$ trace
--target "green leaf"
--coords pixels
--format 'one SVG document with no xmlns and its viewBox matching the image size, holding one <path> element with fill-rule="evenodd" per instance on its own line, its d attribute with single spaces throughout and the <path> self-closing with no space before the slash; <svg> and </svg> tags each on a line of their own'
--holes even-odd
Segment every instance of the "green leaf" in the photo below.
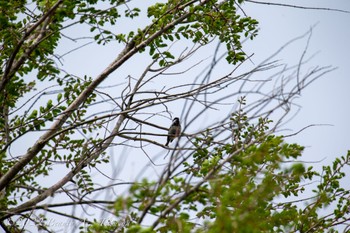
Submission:
<svg viewBox="0 0 350 233">
<path fill-rule="evenodd" d="M 59 102 L 61 100 L 63 95 L 61 94 L 63 93 L 59 93 L 57 96 L 57 101 Z"/>
<path fill-rule="evenodd" d="M 29 117 L 28 116 L 28 120 L 36 119 L 38 114 L 38 111 L 37 110 L 33 110 L 33 111 Z"/>
</svg>

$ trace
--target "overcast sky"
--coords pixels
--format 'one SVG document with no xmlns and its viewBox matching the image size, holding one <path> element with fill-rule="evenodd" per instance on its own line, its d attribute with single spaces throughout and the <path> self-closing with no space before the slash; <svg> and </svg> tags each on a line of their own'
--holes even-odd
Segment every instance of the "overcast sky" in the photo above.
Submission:
<svg viewBox="0 0 350 233">
<path fill-rule="evenodd" d="M 310 53 L 318 52 L 311 64 L 322 66 L 331 65 L 338 68 L 317 81 L 303 91 L 302 95 L 296 102 L 302 106 L 300 113 L 288 124 L 289 128 L 295 131 L 304 127 L 309 124 L 330 124 L 334 126 L 317 126 L 306 130 L 297 136 L 289 139 L 307 147 L 304 154 L 304 160 L 317 160 L 327 158 L 322 164 L 330 163 L 337 156 L 345 155 L 350 148 L 350 112 L 349 108 L 350 92 L 350 60 L 349 56 L 350 50 L 349 40 L 350 36 L 350 14 L 321 10 L 307 10 L 274 6 L 258 5 L 246 2 L 246 13 L 258 19 L 261 29 L 258 37 L 254 41 L 253 48 L 258 57 L 262 53 L 268 53 L 276 49 L 286 41 L 309 30 L 311 26 L 317 24 L 313 31 L 309 49 Z M 320 0 L 294 1 L 274 1 L 289 4 L 304 6 L 332 8 L 350 11 L 350 0 Z M 295 50 L 295 54 L 284 55 L 286 60 L 295 61 L 302 51 Z"/>
</svg>

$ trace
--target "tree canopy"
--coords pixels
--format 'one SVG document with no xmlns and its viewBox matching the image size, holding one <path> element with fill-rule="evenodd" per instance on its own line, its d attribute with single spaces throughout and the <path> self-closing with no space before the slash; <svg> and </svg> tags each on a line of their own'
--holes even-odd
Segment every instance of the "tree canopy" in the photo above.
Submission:
<svg viewBox="0 0 350 233">
<path fill-rule="evenodd" d="M 319 171 L 298 160 L 304 150 L 304 146 L 284 141 L 287 136 L 276 132 L 297 106 L 293 101 L 304 89 L 320 77 L 334 69 L 330 67 L 308 67 L 307 45 L 298 64 L 281 64 L 276 59 L 280 51 L 296 40 L 305 40 L 308 46 L 311 31 L 291 41 L 260 64 L 254 64 L 251 54 L 246 53 L 244 45 L 258 36 L 259 22 L 245 13 L 243 0 L 175 0 L 146 2 L 109 0 L 100 1 L 92 0 L 42 0 L 38 1 L 0 1 L 0 39 L 1 43 L 0 64 L 0 116 L 0 226 L 6 232 L 36 229 L 49 232 L 59 230 L 90 232 L 313 232 L 349 230 L 350 190 L 343 185 L 345 174 L 344 169 L 349 166 L 350 152 Z M 164 145 L 170 123 L 173 117 L 179 117 L 182 127 L 181 137 L 168 146 Z M 130 157 L 139 162 L 135 167 L 123 167 L 126 159 Z M 100 59 L 112 54 L 107 65 Z M 79 53 L 87 48 L 88 54 Z M 131 180 L 124 179 L 131 173 Z"/>
</svg>

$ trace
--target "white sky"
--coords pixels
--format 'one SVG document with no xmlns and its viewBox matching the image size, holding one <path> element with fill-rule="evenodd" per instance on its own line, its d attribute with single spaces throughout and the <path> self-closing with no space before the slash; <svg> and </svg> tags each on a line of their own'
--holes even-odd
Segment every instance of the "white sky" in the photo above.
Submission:
<svg viewBox="0 0 350 233">
<path fill-rule="evenodd" d="M 348 55 L 350 51 L 350 44 L 348 39 L 350 36 L 350 14 L 336 12 L 326 11 L 305 10 L 272 6 L 265 6 L 246 3 L 249 9 L 245 12 L 257 18 L 260 24 L 261 28 L 260 34 L 253 43 L 255 53 L 261 52 L 266 53 L 273 51 L 286 41 L 307 31 L 312 25 L 317 24 L 313 32 L 309 49 L 311 53 L 319 52 L 312 63 L 321 66 L 331 65 L 339 68 L 338 69 L 326 75 L 304 90 L 301 97 L 296 101 L 302 106 L 302 110 L 288 126 L 292 130 L 297 131 L 309 124 L 330 124 L 334 126 L 321 126 L 310 128 L 306 130 L 297 136 L 289 139 L 307 147 L 304 156 L 305 160 L 318 160 L 326 158 L 321 164 L 329 164 L 336 156 L 345 155 L 350 148 L 350 117 L 349 103 L 350 97 L 350 79 L 349 75 L 350 71 L 350 60 Z M 308 6 L 332 8 L 350 11 L 350 1 L 346 0 L 333 0 L 297 1 L 274 1 L 304 6 Z M 296 50 L 294 54 L 287 54 L 285 59 L 295 61 L 301 54 L 302 50 Z"/>
</svg>

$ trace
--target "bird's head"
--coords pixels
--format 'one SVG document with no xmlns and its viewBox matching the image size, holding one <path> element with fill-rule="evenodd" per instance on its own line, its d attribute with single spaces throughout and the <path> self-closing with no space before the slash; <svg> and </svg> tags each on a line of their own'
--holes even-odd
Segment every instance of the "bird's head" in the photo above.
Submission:
<svg viewBox="0 0 350 233">
<path fill-rule="evenodd" d="M 178 116 L 177 118 L 176 116 L 173 120 L 173 125 L 179 125 L 180 123 Z"/>
</svg>

